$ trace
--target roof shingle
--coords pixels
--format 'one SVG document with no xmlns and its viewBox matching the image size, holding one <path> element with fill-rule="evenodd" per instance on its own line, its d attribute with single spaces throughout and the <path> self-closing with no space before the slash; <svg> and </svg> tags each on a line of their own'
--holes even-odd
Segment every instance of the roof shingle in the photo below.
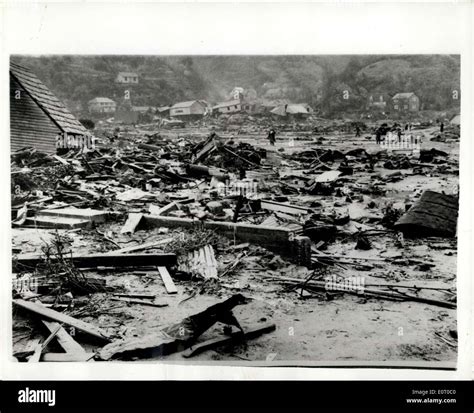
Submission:
<svg viewBox="0 0 474 413">
<path fill-rule="evenodd" d="M 37 77 L 28 69 L 10 61 L 10 72 L 30 96 L 58 126 L 63 132 L 78 135 L 87 135 L 91 134 L 87 130 Z"/>
</svg>

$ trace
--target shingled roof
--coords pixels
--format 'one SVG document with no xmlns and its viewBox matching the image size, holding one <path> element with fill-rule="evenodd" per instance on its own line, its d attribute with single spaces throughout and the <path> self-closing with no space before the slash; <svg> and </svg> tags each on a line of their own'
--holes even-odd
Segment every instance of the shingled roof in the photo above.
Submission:
<svg viewBox="0 0 474 413">
<path fill-rule="evenodd" d="M 10 73 L 37 104 L 43 110 L 63 132 L 76 135 L 89 135 L 89 132 L 85 128 L 54 95 L 29 69 L 12 62 L 10 62 Z"/>
<path fill-rule="evenodd" d="M 396 95 L 394 95 L 392 99 L 407 99 L 413 96 L 416 96 L 415 93 L 411 92 L 405 92 L 401 93 L 397 93 Z"/>
</svg>

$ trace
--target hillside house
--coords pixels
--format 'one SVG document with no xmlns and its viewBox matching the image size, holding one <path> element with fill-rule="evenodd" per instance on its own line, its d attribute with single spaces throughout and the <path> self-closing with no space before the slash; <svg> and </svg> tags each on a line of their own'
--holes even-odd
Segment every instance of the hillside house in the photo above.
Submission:
<svg viewBox="0 0 474 413">
<path fill-rule="evenodd" d="M 115 113 L 117 104 L 112 100 L 108 98 L 104 97 L 96 97 L 88 102 L 88 107 L 89 113 L 93 113 L 97 114 L 104 113 Z"/>
<path fill-rule="evenodd" d="M 388 106 L 390 102 L 390 98 L 388 94 L 380 93 L 370 93 L 367 99 L 367 109 L 372 110 L 376 110 L 385 111 L 390 106 Z"/>
<path fill-rule="evenodd" d="M 133 72 L 119 72 L 115 80 L 116 83 L 121 84 L 128 84 L 126 85 L 133 84 L 137 84 L 139 83 L 138 74 Z"/>
<path fill-rule="evenodd" d="M 194 100 L 192 101 L 180 102 L 173 105 L 170 109 L 170 117 L 201 117 L 208 112 L 208 106 L 206 102 L 201 100 Z"/>
<path fill-rule="evenodd" d="M 392 98 L 393 110 L 400 112 L 416 112 L 420 110 L 420 100 L 416 94 L 412 92 L 406 93 L 398 93 L 394 96 Z"/>
<path fill-rule="evenodd" d="M 277 107 L 286 105 L 290 103 L 288 100 L 284 99 L 279 99 L 275 100 L 271 100 L 271 101 L 266 100 L 262 102 L 258 105 L 258 111 L 262 113 L 269 113 Z"/>
<path fill-rule="evenodd" d="M 240 99 L 238 100 L 232 100 L 225 102 L 218 103 L 217 105 L 213 106 L 212 110 L 217 112 L 220 113 L 233 113 L 240 112 L 242 109 L 242 103 Z"/>
<path fill-rule="evenodd" d="M 31 147 L 47 153 L 56 153 L 57 147 L 74 147 L 93 146 L 94 137 L 38 78 L 27 68 L 11 62 L 10 67 L 10 144 L 12 152 L 25 147 Z"/>
</svg>

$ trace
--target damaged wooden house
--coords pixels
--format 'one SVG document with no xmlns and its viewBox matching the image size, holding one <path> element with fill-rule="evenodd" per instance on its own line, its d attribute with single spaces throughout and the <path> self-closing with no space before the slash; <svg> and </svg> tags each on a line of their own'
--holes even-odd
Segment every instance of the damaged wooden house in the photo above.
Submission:
<svg viewBox="0 0 474 413">
<path fill-rule="evenodd" d="M 94 137 L 74 116 L 54 94 L 40 81 L 36 75 L 27 68 L 12 62 L 10 62 L 10 117 L 11 139 L 11 150 L 15 151 L 29 146 L 47 153 L 55 153 L 58 148 L 77 147 L 92 147 L 94 143 Z"/>
</svg>

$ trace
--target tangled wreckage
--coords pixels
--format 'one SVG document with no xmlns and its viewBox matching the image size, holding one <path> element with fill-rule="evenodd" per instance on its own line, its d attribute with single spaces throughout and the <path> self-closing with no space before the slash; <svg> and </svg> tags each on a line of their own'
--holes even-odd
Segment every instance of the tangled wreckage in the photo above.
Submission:
<svg viewBox="0 0 474 413">
<path fill-rule="evenodd" d="M 377 314 L 379 310 L 396 311 L 412 307 L 443 314 L 423 329 L 432 331 L 430 352 L 433 360 L 446 360 L 440 355 L 452 354 L 456 346 L 455 310 L 456 306 L 455 275 L 457 196 L 456 188 L 458 169 L 456 154 L 430 148 L 415 155 L 383 150 L 361 139 L 304 135 L 292 148 L 283 136 L 282 150 L 270 149 L 253 137 L 236 139 L 212 134 L 206 138 L 187 130 L 177 134 L 130 130 L 114 141 L 105 139 L 93 150 L 63 150 L 60 156 L 26 148 L 12 153 L 12 183 L 14 355 L 19 361 L 48 361 L 123 360 L 201 357 L 205 359 L 265 361 L 271 353 L 281 360 L 317 359 L 322 353 L 323 333 L 330 342 L 335 337 L 350 340 L 350 326 L 337 320 L 339 311 L 357 323 L 357 312 Z M 413 343 L 396 343 L 398 358 L 411 360 L 424 351 L 416 335 Z M 300 331 L 302 322 L 318 317 L 318 327 L 295 338 L 288 334 L 290 327 Z M 365 330 L 356 341 L 373 340 Z M 289 341 L 298 341 L 301 346 L 288 351 Z M 391 328 L 401 321 L 385 320 Z M 391 357 L 380 350 L 382 360 Z"/>
</svg>

